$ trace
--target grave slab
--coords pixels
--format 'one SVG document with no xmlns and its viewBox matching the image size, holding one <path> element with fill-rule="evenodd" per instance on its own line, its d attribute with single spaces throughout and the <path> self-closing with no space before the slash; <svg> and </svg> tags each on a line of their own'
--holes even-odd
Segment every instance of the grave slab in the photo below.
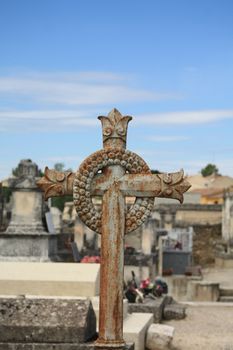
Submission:
<svg viewBox="0 0 233 350">
<path fill-rule="evenodd" d="M 0 338 L 2 343 L 79 343 L 83 343 L 93 338 L 96 334 L 96 320 L 94 311 L 90 300 L 84 298 L 80 299 L 29 298 L 0 298 Z"/>
<path fill-rule="evenodd" d="M 58 263 L 17 262 L 0 262 L 0 295 L 32 295 L 55 296 L 80 296 L 89 297 L 99 295 L 99 264 Z"/>
</svg>

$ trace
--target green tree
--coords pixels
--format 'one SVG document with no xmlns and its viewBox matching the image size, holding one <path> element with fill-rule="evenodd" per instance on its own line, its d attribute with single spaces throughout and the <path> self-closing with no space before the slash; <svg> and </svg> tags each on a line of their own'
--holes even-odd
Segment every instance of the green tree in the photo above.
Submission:
<svg viewBox="0 0 233 350">
<path fill-rule="evenodd" d="M 201 169 L 201 173 L 203 177 L 209 176 L 213 174 L 220 175 L 219 172 L 219 171 L 216 165 L 214 164 L 208 163 L 210 164 L 208 164 L 203 168 Z"/>
<path fill-rule="evenodd" d="M 2 197 L 5 203 L 8 203 L 10 200 L 10 198 L 12 194 L 12 190 L 8 187 L 2 187 L 0 190 L 0 200 L 2 195 Z"/>
<path fill-rule="evenodd" d="M 64 163 L 58 163 L 60 162 L 54 164 L 54 169 L 57 171 L 61 171 L 59 172 L 65 171 L 64 168 L 65 167 Z"/>
<path fill-rule="evenodd" d="M 161 172 L 159 170 L 155 169 L 151 169 L 151 173 L 154 174 L 160 174 Z"/>
</svg>

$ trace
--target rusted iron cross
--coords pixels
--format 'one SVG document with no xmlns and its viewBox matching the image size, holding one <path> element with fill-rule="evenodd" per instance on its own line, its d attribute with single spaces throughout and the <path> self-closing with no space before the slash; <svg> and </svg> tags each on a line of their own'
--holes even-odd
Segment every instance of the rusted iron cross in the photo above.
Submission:
<svg viewBox="0 0 233 350">
<path fill-rule="evenodd" d="M 153 207 L 154 197 L 164 197 L 178 199 L 181 203 L 183 199 L 183 194 L 191 186 L 184 178 L 183 171 L 173 173 L 151 174 L 150 170 L 144 160 L 134 153 L 126 150 L 126 141 L 128 122 L 133 118 L 128 116 L 122 116 L 118 110 L 114 109 L 106 117 L 100 116 L 103 132 L 103 149 L 89 156 L 81 165 L 77 173 L 67 172 L 59 172 L 45 168 L 45 176 L 37 183 L 45 192 L 45 198 L 62 195 L 73 194 L 75 207 L 80 218 L 89 228 L 101 234 L 101 259 L 100 282 L 100 307 L 99 336 L 95 346 L 106 348 L 124 348 L 123 331 L 123 281 L 124 259 L 124 234 L 134 230 L 148 218 Z M 92 196 L 102 196 L 102 212 L 97 212 L 92 201 Z M 135 202 L 128 210 L 125 201 L 126 196 L 136 197 Z"/>
</svg>

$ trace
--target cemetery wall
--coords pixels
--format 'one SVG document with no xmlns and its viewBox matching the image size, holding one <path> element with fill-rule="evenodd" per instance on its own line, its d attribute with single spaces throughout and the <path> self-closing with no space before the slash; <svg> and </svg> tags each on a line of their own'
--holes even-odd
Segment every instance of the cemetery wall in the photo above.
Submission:
<svg viewBox="0 0 233 350">
<path fill-rule="evenodd" d="M 158 212 L 160 216 L 161 220 L 167 221 L 171 215 L 174 216 L 174 222 L 178 227 L 181 223 L 185 226 L 190 226 L 194 224 L 216 224 L 221 223 L 222 217 L 222 205 L 212 205 L 190 204 L 161 204 L 155 206 L 154 212 Z"/>
<path fill-rule="evenodd" d="M 215 225 L 194 225 L 193 228 L 194 232 L 193 239 L 193 256 L 194 264 L 201 265 L 202 267 L 214 264 L 215 260 L 216 253 L 218 246 L 221 242 L 221 224 L 217 224 Z"/>
<path fill-rule="evenodd" d="M 192 225 L 198 224 L 207 225 L 213 225 L 220 224 L 222 219 L 222 209 L 220 205 L 190 205 L 186 206 L 182 206 L 177 210 L 176 215 L 176 221 L 177 223 L 181 222 L 182 224 L 186 223 L 191 226 Z"/>
</svg>

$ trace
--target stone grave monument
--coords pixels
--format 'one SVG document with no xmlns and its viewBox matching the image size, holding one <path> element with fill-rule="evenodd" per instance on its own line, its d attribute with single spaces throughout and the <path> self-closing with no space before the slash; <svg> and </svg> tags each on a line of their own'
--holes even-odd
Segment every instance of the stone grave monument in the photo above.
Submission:
<svg viewBox="0 0 233 350">
<path fill-rule="evenodd" d="M 47 261 L 54 260 L 56 256 L 57 235 L 46 232 L 42 220 L 42 208 L 43 204 L 41 192 L 36 184 L 38 177 L 38 166 L 29 159 L 21 160 L 17 168 L 18 172 L 17 177 L 9 179 L 9 185 L 12 190 L 12 213 L 10 222 L 5 232 L 0 232 L 0 261 Z"/>
<path fill-rule="evenodd" d="M 2 184 L 0 181 L 0 232 L 1 232 L 3 225 L 3 217 L 4 203 L 2 189 Z"/>
<path fill-rule="evenodd" d="M 184 178 L 184 174 L 182 170 L 176 173 L 152 174 L 148 166 L 143 159 L 133 152 L 126 150 L 126 141 L 128 122 L 133 118 L 129 116 L 122 116 L 118 110 L 113 109 L 107 117 L 102 116 L 98 117 L 102 124 L 103 134 L 103 149 L 92 154 L 82 163 L 76 173 L 68 172 L 60 172 L 46 168 L 44 177 L 38 183 L 45 193 L 45 198 L 64 195 L 73 194 L 75 207 L 80 218 L 89 228 L 101 235 L 101 256 L 100 289 L 99 335 L 94 348 L 109 349 L 127 349 L 123 337 L 123 281 L 124 259 L 124 235 L 134 230 L 147 220 L 153 208 L 154 198 L 159 197 L 173 198 L 183 202 L 183 194 L 191 186 Z M 102 196 L 102 212 L 97 212 L 92 200 L 92 196 Z M 126 196 L 137 197 L 127 212 L 125 201 Z"/>
</svg>

